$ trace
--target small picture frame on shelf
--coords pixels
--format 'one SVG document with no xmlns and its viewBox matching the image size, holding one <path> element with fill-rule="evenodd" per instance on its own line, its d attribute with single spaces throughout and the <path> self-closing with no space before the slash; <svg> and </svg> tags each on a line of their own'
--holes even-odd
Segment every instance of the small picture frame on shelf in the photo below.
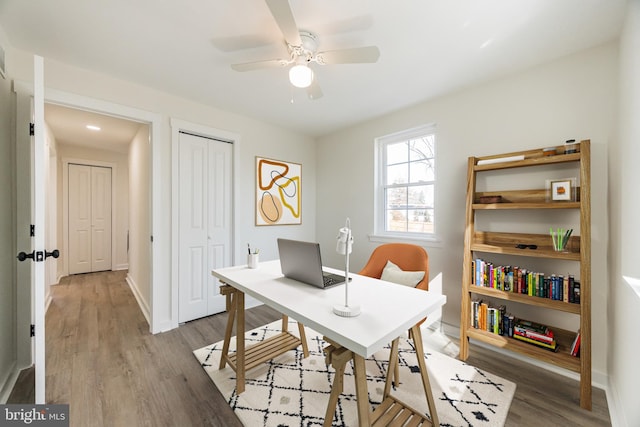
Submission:
<svg viewBox="0 0 640 427">
<path fill-rule="evenodd" d="M 547 202 L 572 202 L 576 201 L 576 178 L 564 178 L 566 179 L 546 180 L 546 184 Z"/>
</svg>

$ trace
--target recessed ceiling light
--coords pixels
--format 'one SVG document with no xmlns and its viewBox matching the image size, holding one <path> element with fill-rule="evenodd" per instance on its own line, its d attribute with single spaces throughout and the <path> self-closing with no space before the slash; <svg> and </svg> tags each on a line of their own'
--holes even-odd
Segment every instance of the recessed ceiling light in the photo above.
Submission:
<svg viewBox="0 0 640 427">
<path fill-rule="evenodd" d="M 93 125 L 86 125 L 86 128 L 90 130 L 97 131 L 101 130 L 101 128 L 97 126 Z"/>
</svg>

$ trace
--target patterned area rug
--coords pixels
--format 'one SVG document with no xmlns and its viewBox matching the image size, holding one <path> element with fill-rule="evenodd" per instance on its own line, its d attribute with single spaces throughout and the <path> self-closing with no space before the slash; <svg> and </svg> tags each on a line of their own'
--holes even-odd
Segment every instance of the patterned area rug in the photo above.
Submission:
<svg viewBox="0 0 640 427">
<path fill-rule="evenodd" d="M 246 373 L 246 391 L 238 396 L 235 390 L 235 373 L 231 368 L 218 369 L 222 346 L 220 342 L 195 350 L 194 354 L 245 426 L 298 426 L 303 427 L 322 426 L 333 379 L 334 369 L 325 365 L 323 348 L 328 344 L 314 331 L 306 327 L 310 356 L 303 360 L 301 346 Z M 515 391 L 515 384 L 440 353 L 425 351 L 425 357 L 441 426 L 503 426 Z M 401 384 L 392 390 L 392 395 L 415 409 L 429 414 L 412 341 L 401 337 L 399 346 L 400 374 Z M 382 399 L 389 351 L 387 347 L 366 360 L 369 400 L 372 410 Z M 344 382 L 344 390 L 340 398 L 332 426 L 357 426 L 357 414 L 355 402 L 355 388 L 351 366 L 347 366 Z M 246 333 L 247 346 L 280 332 L 281 321 L 277 321 Z M 290 320 L 289 330 L 297 335 L 297 325 Z M 231 349 L 236 347 L 232 338 Z"/>
</svg>

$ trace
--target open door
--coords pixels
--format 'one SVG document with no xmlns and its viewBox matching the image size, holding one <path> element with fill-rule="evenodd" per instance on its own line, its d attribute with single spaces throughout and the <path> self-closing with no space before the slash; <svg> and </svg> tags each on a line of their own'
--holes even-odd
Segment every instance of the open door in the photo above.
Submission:
<svg viewBox="0 0 640 427">
<path fill-rule="evenodd" d="M 49 160 L 45 150 L 44 131 L 44 75 L 43 57 L 34 56 L 34 78 L 32 112 L 33 123 L 31 137 L 29 170 L 30 188 L 30 203 L 18 204 L 18 215 L 25 215 L 29 212 L 22 212 L 21 206 L 29 208 L 31 221 L 29 229 L 30 237 L 30 248 L 19 253 L 17 257 L 20 262 L 27 262 L 31 264 L 29 271 L 31 286 L 31 327 L 32 343 L 31 360 L 35 369 L 35 404 L 46 404 L 45 385 L 45 266 L 44 262 L 49 256 L 58 257 L 59 251 L 55 250 L 50 252 L 45 249 L 45 209 L 46 201 L 45 192 L 47 187 L 46 164 Z M 19 275 L 19 286 L 25 286 Z M 23 166 L 17 157 L 18 167 Z M 18 228 L 19 235 L 25 231 Z M 25 242 L 19 236 L 18 242 Z M 19 128 L 18 132 L 27 130 Z"/>
</svg>

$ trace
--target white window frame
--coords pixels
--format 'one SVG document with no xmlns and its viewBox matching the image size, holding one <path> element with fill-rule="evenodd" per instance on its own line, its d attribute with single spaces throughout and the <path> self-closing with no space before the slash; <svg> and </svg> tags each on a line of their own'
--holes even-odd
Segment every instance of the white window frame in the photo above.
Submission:
<svg viewBox="0 0 640 427">
<path fill-rule="evenodd" d="M 438 172 L 437 149 L 437 136 L 435 124 L 428 124 L 380 137 L 375 139 L 375 183 L 374 206 L 374 232 L 369 237 L 370 241 L 380 242 L 403 241 L 419 241 L 427 243 L 438 243 L 440 240 L 437 235 L 437 225 L 438 221 L 437 206 L 436 202 L 437 198 L 437 178 Z M 385 148 L 389 144 L 410 140 L 410 139 L 423 136 L 429 134 L 435 135 L 434 150 L 434 178 L 433 182 L 434 188 L 434 228 L 433 233 L 429 233 L 388 231 L 385 229 L 386 215 L 386 203 L 385 199 L 386 177 L 386 152 Z"/>
</svg>

